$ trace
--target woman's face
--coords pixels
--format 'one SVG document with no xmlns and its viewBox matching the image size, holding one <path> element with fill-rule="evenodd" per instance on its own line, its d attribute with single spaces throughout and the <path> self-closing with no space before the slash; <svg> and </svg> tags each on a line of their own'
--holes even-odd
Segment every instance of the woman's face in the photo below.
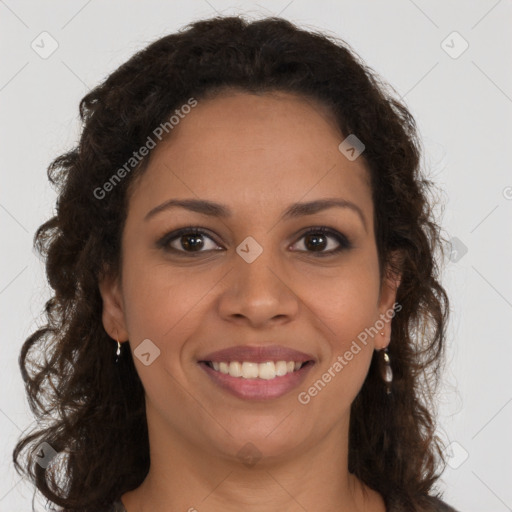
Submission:
<svg viewBox="0 0 512 512">
<path fill-rule="evenodd" d="M 150 164 L 131 194 L 122 242 L 123 265 L 121 282 L 103 281 L 100 286 L 104 302 L 103 320 L 107 332 L 129 342 L 136 368 L 144 387 L 150 439 L 172 446 L 178 442 L 231 461 L 243 456 L 286 457 L 319 445 L 323 439 L 347 435 L 350 406 L 366 378 L 373 350 L 383 348 L 390 338 L 389 321 L 377 336 L 361 334 L 376 325 L 381 326 L 383 315 L 393 307 L 396 283 L 384 282 L 381 295 L 369 176 L 362 157 L 350 160 L 338 148 L 343 139 L 324 107 L 294 95 L 282 93 L 259 95 L 235 93 L 200 102 L 173 128 L 170 138 L 152 150 Z M 301 359 L 282 350 L 299 350 L 310 362 L 296 373 L 272 377 L 272 365 L 263 365 L 259 377 L 245 378 L 225 374 L 202 363 L 214 352 L 237 347 L 266 348 L 279 345 L 282 352 L 260 353 L 260 360 L 274 361 L 274 369 L 290 371 L 290 367 L 276 362 Z M 172 200 L 208 201 L 222 206 L 227 216 L 212 215 L 217 209 L 197 211 L 178 206 L 161 206 Z M 256 351 L 221 355 L 218 360 L 246 362 L 243 372 L 260 371 Z M 295 214 L 284 215 L 292 205 L 327 200 L 344 202 L 345 206 L 293 210 Z M 167 235 L 190 225 L 205 231 L 200 234 Z M 241 369 L 235 362 L 228 370 L 234 375 Z M 312 229 L 321 227 L 328 227 L 327 234 Z"/>
</svg>

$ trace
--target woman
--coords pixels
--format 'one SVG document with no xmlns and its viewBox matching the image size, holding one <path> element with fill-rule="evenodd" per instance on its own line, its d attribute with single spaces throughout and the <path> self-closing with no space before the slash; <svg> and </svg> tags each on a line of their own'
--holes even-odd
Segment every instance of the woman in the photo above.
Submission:
<svg viewBox="0 0 512 512">
<path fill-rule="evenodd" d="M 46 255 L 48 279 L 56 293 L 46 306 L 48 324 L 26 340 L 19 360 L 33 412 L 46 421 L 57 410 L 49 425 L 19 441 L 14 453 L 15 464 L 26 446 L 30 448 L 24 469 L 49 501 L 68 511 L 283 510 L 399 512 L 450 510 L 434 487 L 444 465 L 442 447 L 435 434 L 432 392 L 442 361 L 449 299 L 438 279 L 435 251 L 444 248 L 427 196 L 431 183 L 419 173 L 420 144 L 411 114 L 343 42 L 299 28 L 278 17 L 249 22 L 239 17 L 216 18 L 192 23 L 186 30 L 161 38 L 131 58 L 80 101 L 83 134 L 77 147 L 50 164 L 49 177 L 60 190 L 57 213 L 36 232 L 37 247 Z M 46 363 L 31 371 L 32 351 L 45 348 Z"/>
</svg>

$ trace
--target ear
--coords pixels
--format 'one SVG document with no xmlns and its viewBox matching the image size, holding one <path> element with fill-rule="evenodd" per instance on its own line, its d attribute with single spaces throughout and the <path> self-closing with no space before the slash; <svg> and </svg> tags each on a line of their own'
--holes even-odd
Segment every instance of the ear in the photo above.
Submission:
<svg viewBox="0 0 512 512">
<path fill-rule="evenodd" d="M 402 274 L 401 270 L 402 266 L 402 253 L 399 251 L 393 251 L 390 258 L 390 262 L 386 267 L 382 281 L 378 304 L 379 314 L 379 318 L 384 324 L 384 328 L 379 330 L 379 334 L 375 336 L 375 349 L 379 350 L 388 346 L 391 336 L 391 320 L 401 308 L 400 304 L 394 309 L 398 287 L 400 286 Z M 384 333 L 382 336 L 380 333 Z"/>
<path fill-rule="evenodd" d="M 117 339 L 121 342 L 127 340 L 129 336 L 126 327 L 121 286 L 118 278 L 106 273 L 99 279 L 98 285 L 103 301 L 103 305 L 102 320 L 105 331 L 109 334 L 112 339 Z"/>
</svg>

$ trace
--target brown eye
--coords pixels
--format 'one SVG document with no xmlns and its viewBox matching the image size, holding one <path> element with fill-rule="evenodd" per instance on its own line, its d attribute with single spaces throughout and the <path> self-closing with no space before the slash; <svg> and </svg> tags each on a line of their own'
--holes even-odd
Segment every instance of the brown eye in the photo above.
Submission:
<svg viewBox="0 0 512 512">
<path fill-rule="evenodd" d="M 302 235 L 300 240 L 304 239 L 303 246 L 306 248 L 300 252 L 306 252 L 319 253 L 315 256 L 326 256 L 334 254 L 352 247 L 352 245 L 346 236 L 332 229 L 324 227 L 319 227 L 315 228 L 312 228 Z"/>
<path fill-rule="evenodd" d="M 190 226 L 168 233 L 157 242 L 157 246 L 167 252 L 177 254 L 194 256 L 213 251 L 223 250 L 215 241 L 210 234 L 201 228 Z M 301 236 L 300 240 L 304 240 L 303 245 L 304 249 L 298 249 L 298 252 L 305 252 L 313 254 L 320 257 L 332 255 L 351 248 L 353 246 L 346 236 L 333 229 L 325 227 L 317 227 L 311 228 Z"/>
<path fill-rule="evenodd" d="M 205 231 L 199 228 L 188 227 L 166 234 L 163 238 L 157 242 L 158 247 L 170 252 L 181 253 L 190 253 L 188 254 L 209 252 L 216 249 L 218 246 L 210 235 Z"/>
</svg>

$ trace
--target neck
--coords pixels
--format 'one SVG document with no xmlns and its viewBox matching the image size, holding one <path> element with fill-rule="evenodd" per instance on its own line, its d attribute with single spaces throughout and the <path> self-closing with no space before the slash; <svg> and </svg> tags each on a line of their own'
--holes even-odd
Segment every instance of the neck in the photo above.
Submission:
<svg viewBox="0 0 512 512">
<path fill-rule="evenodd" d="M 346 512 L 366 511 L 385 512 L 384 501 L 380 495 L 366 486 L 348 471 L 348 420 L 312 444 L 298 447 L 291 453 L 267 456 L 252 444 L 245 444 L 244 449 L 230 456 L 174 436 L 169 434 L 168 427 L 161 423 L 159 416 L 148 414 L 148 427 L 151 451 L 151 466 L 145 480 L 138 488 L 123 495 L 122 500 L 127 512 L 166 512 L 170 510 L 182 510 L 190 512 L 237 512 L 244 509 L 253 512 L 303 512 L 307 510 Z"/>
</svg>

